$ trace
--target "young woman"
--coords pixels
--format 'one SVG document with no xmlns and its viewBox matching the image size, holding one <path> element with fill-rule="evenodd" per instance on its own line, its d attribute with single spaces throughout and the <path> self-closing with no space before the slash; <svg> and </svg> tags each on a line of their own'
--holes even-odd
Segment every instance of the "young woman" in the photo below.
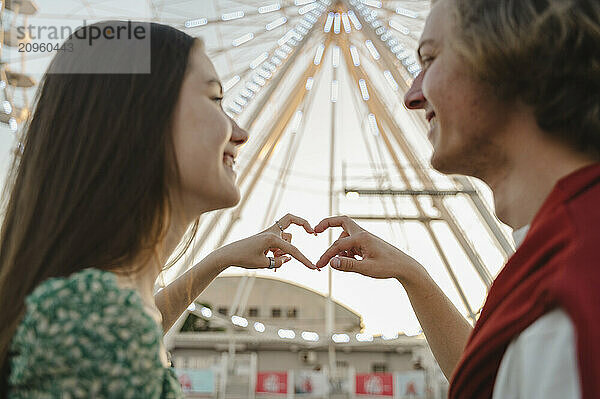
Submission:
<svg viewBox="0 0 600 399">
<path fill-rule="evenodd" d="M 282 231 L 293 223 L 303 226 L 308 233 L 314 233 L 307 221 L 289 214 L 265 231 L 217 250 L 153 298 L 153 284 L 191 225 L 191 232 L 171 263 L 183 255 L 196 232 L 201 213 L 236 205 L 240 198 L 233 166 L 239 146 L 246 142 L 248 134 L 226 115 L 221 107 L 223 91 L 214 67 L 206 55 L 201 42 L 172 27 L 148 23 L 150 47 L 142 50 L 132 41 L 126 54 L 113 53 L 110 40 L 83 46 L 75 34 L 66 43 L 75 43 L 76 52 L 58 51 L 40 84 L 35 109 L 22 141 L 22 154 L 16 155 L 9 183 L 0 242 L 0 357 L 2 368 L 2 397 L 20 398 L 47 397 L 121 397 L 168 398 L 183 397 L 178 383 L 167 363 L 161 335 L 220 272 L 231 265 L 249 268 L 277 268 L 290 259 L 288 253 L 312 269 L 312 263 L 290 244 L 291 235 Z M 77 70 L 97 66 L 102 62 L 120 63 L 144 55 L 150 55 L 151 74 L 122 73 L 106 74 Z M 78 32 L 96 27 L 114 29 L 125 22 L 111 21 L 82 28 Z M 274 258 L 265 257 L 272 250 Z"/>
<path fill-rule="evenodd" d="M 404 98 L 407 109 L 424 110 L 430 126 L 428 137 L 433 145 L 432 166 L 443 173 L 471 175 L 483 179 L 493 190 L 497 216 L 514 229 L 518 249 L 494 281 L 474 330 L 465 320 L 419 263 L 389 244 L 365 231 L 347 217 L 328 218 L 314 227 L 317 234 L 334 225 L 344 228 L 342 235 L 315 265 L 323 266 L 330 262 L 332 267 L 378 278 L 396 278 L 404 286 L 438 363 L 450 381 L 450 399 L 551 399 L 600 398 L 600 266 L 600 162 L 600 2 L 594 0 L 440 0 L 434 2 L 421 39 L 418 53 L 423 69 Z"/>
</svg>

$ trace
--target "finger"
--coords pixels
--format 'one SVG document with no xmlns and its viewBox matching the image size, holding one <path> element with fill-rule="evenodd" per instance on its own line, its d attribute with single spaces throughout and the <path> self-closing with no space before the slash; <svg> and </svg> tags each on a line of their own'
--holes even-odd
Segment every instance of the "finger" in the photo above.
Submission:
<svg viewBox="0 0 600 399">
<path fill-rule="evenodd" d="M 292 239 L 292 235 L 293 234 L 289 233 L 282 232 L 280 237 L 286 241 L 291 243 Z"/>
<path fill-rule="evenodd" d="M 316 264 L 315 264 L 317 268 L 325 267 L 332 258 L 337 255 L 341 252 L 346 251 L 350 251 L 354 250 L 356 246 L 360 246 L 360 242 L 358 242 L 357 237 L 351 236 L 350 237 L 346 237 L 336 241 L 326 250 Z"/>
<path fill-rule="evenodd" d="M 288 214 L 279 220 L 279 223 L 283 229 L 287 228 L 292 224 L 298 225 L 303 227 L 308 234 L 314 234 L 315 232 L 308 221 L 300 217 L 296 216 L 292 214 Z"/>
<path fill-rule="evenodd" d="M 369 267 L 368 261 L 358 260 L 351 258 L 337 257 L 333 257 L 329 263 L 331 267 L 336 270 L 348 272 L 353 272 L 369 276 L 368 275 L 367 270 Z"/>
<path fill-rule="evenodd" d="M 349 257 L 354 258 L 355 253 L 353 248 L 349 250 L 346 250 L 339 253 L 338 255 L 341 256 Z M 341 238 L 349 237 L 349 235 L 344 231 L 343 231 L 338 238 L 338 240 L 343 239 Z"/>
<path fill-rule="evenodd" d="M 348 251 L 351 257 L 360 256 L 361 256 L 362 252 L 361 253 L 360 248 L 354 248 Z"/>
<path fill-rule="evenodd" d="M 278 248 L 268 248 L 270 249 L 266 252 L 268 253 L 268 251 L 272 252 L 274 257 L 285 255 L 285 252 Z"/>
<path fill-rule="evenodd" d="M 276 249 L 271 252 L 273 252 L 273 256 L 277 257 L 285 255 L 285 252 L 278 249 Z"/>
<path fill-rule="evenodd" d="M 307 267 L 311 269 L 315 269 L 316 267 L 299 249 L 277 236 L 273 235 L 269 238 L 271 241 L 269 246 L 275 246 L 286 254 L 290 255 L 302 263 Z"/>
<path fill-rule="evenodd" d="M 271 267 L 271 269 L 276 269 L 280 267 L 285 263 L 286 263 L 291 260 L 290 256 L 283 255 L 281 256 L 276 256 L 274 257 L 275 263 L 274 267 Z M 269 258 L 265 258 L 265 268 L 269 268 L 271 262 Z"/>
<path fill-rule="evenodd" d="M 348 257 L 350 258 L 354 258 L 353 251 L 343 251 L 339 253 L 338 256 Z"/>
<path fill-rule="evenodd" d="M 336 216 L 324 219 L 315 226 L 314 230 L 316 233 L 320 233 L 331 227 L 342 227 L 347 234 L 351 235 L 363 230 L 359 225 L 350 218 L 346 216 Z"/>
<path fill-rule="evenodd" d="M 342 232 L 338 238 L 338 240 L 349 236 L 349 235 L 346 231 L 342 231 Z"/>
</svg>

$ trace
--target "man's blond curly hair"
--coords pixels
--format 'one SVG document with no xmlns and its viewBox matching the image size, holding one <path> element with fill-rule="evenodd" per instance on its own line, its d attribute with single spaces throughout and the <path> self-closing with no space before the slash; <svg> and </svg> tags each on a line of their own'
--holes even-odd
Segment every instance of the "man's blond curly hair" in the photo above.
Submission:
<svg viewBox="0 0 600 399">
<path fill-rule="evenodd" d="M 517 101 L 532 108 L 540 128 L 578 150 L 600 159 L 600 0 L 435 0 L 431 2 L 450 1 L 452 13 L 448 17 L 454 21 L 455 34 L 451 41 L 453 47 L 479 79 L 489 84 L 494 94 L 507 101 Z"/>
</svg>

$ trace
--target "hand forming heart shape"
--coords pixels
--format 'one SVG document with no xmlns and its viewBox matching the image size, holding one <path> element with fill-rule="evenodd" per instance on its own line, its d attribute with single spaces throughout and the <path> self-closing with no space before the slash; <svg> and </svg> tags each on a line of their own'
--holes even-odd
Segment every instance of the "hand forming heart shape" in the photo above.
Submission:
<svg viewBox="0 0 600 399">
<path fill-rule="evenodd" d="M 305 219 L 291 214 L 287 214 L 261 233 L 230 244 L 218 250 L 223 260 L 224 264 L 252 269 L 261 268 L 278 268 L 291 259 L 290 255 L 311 269 L 319 270 L 329 263 L 335 269 L 342 271 L 350 271 L 376 278 L 397 278 L 401 279 L 409 273 L 423 267 L 412 258 L 390 244 L 368 232 L 347 216 L 337 216 L 325 218 L 313 229 Z M 329 228 L 342 226 L 343 230 L 338 239 L 325 251 L 315 265 L 297 248 L 291 244 L 292 234 L 284 232 L 292 224 L 303 227 L 306 232 L 316 236 Z M 269 251 L 273 253 L 273 257 L 267 257 Z"/>
</svg>

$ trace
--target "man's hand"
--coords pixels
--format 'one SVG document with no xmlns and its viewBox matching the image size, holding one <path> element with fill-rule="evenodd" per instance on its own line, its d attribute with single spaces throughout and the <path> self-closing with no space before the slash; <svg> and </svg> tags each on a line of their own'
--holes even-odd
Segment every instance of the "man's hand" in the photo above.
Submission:
<svg viewBox="0 0 600 399">
<path fill-rule="evenodd" d="M 322 221 L 313 229 L 318 234 L 329 228 L 342 226 L 343 230 L 339 237 L 321 257 L 316 264 L 318 268 L 323 267 L 329 263 L 335 269 L 343 271 L 355 272 L 370 277 L 383 279 L 388 278 L 397 278 L 402 281 L 403 277 L 414 269 L 422 267 L 418 262 L 397 248 L 365 230 L 347 216 L 328 217 Z"/>
</svg>

